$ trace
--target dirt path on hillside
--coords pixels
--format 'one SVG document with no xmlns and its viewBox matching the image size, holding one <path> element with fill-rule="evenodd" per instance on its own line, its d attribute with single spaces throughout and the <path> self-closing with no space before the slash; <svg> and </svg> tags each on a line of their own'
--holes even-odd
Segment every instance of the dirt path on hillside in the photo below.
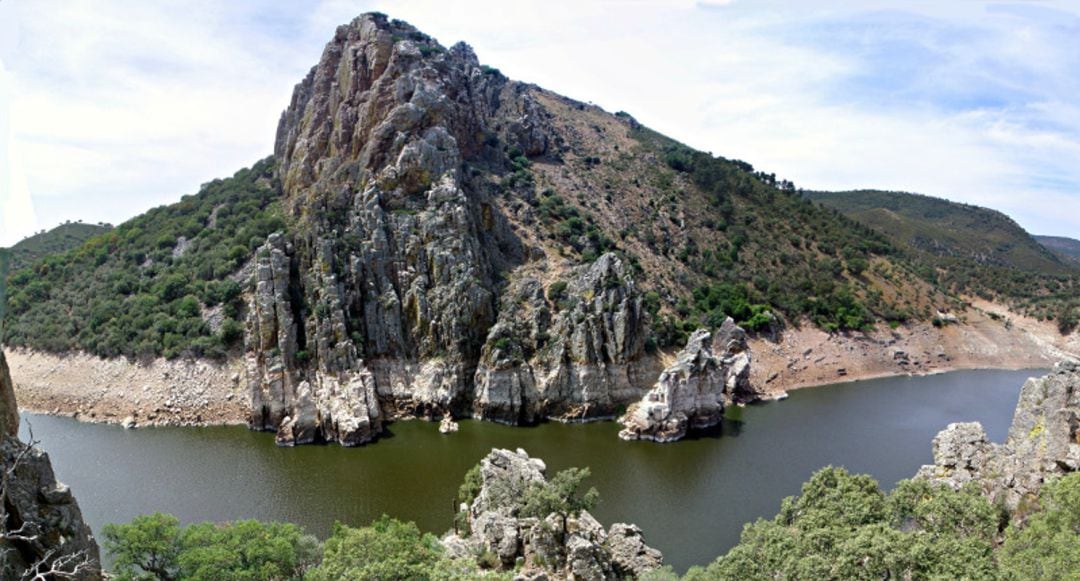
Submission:
<svg viewBox="0 0 1080 581">
<path fill-rule="evenodd" d="M 1016 369 L 1048 367 L 1063 359 L 1080 359 L 1080 334 L 1074 333 L 1068 337 L 1061 336 L 1054 324 L 1015 315 L 1002 306 L 982 301 L 975 301 L 972 308 L 958 315 L 960 322 L 939 328 L 927 323 L 908 325 L 893 330 L 883 326 L 874 332 L 843 335 L 832 335 L 811 327 L 785 332 L 778 342 L 752 339 L 753 361 L 751 379 L 754 385 L 763 386 L 770 394 L 779 395 L 789 390 L 820 385 L 898 375 L 923 375 L 963 369 L 989 368 L 998 369 Z"/>
</svg>

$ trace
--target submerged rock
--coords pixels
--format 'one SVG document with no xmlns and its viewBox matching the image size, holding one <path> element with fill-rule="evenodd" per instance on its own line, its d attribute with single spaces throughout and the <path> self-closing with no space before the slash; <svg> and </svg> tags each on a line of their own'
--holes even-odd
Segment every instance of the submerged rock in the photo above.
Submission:
<svg viewBox="0 0 1080 581">
<path fill-rule="evenodd" d="M 976 482 L 991 500 L 1002 503 L 1012 513 L 1036 500 L 1042 485 L 1048 478 L 1080 469 L 1080 364 L 1073 362 L 1058 363 L 1050 374 L 1040 378 L 1031 378 L 1023 386 L 1005 444 L 995 444 L 988 441 L 985 431 L 979 423 L 954 423 L 938 434 L 933 441 L 934 464 L 922 467 L 916 476 L 958 488 L 969 482 Z"/>
<path fill-rule="evenodd" d="M 454 433 L 458 431 L 460 427 L 458 423 L 454 421 L 451 416 L 447 415 L 443 417 L 440 423 L 439 432 L 443 434 L 447 434 Z"/>
<path fill-rule="evenodd" d="M 616 522 L 607 532 L 587 510 L 571 515 L 550 514 L 543 518 L 522 516 L 525 491 L 533 484 L 546 481 L 546 467 L 541 460 L 529 457 L 523 450 L 514 451 L 495 449 L 480 462 L 480 488 L 472 502 L 461 507 L 468 529 L 447 535 L 442 542 L 449 556 L 467 556 L 489 551 L 496 556 L 501 570 L 514 570 L 521 563 L 516 578 L 526 579 L 565 578 L 592 580 L 611 579 L 632 579 L 663 565 L 662 553 L 646 545 L 639 527 Z"/>
<path fill-rule="evenodd" d="M 714 337 L 708 330 L 700 329 L 693 333 L 673 364 L 663 371 L 653 389 L 648 392 L 641 401 L 631 406 L 620 420 L 624 427 L 619 433 L 620 438 L 628 440 L 642 439 L 660 442 L 669 442 L 685 437 L 689 431 L 708 428 L 721 423 L 725 405 L 749 399 L 754 396 L 749 383 L 750 355 L 743 330 L 728 317 Z"/>
</svg>

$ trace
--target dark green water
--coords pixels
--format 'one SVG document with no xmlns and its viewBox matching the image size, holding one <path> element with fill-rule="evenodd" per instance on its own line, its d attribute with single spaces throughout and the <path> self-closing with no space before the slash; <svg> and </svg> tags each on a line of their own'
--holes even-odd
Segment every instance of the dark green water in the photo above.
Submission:
<svg viewBox="0 0 1080 581">
<path fill-rule="evenodd" d="M 324 538 L 335 520 L 362 525 L 384 513 L 416 523 L 438 534 L 451 527 L 452 500 L 465 471 L 493 447 L 522 448 L 546 461 L 550 471 L 573 466 L 589 466 L 603 502 L 594 513 L 605 525 L 618 521 L 638 523 L 644 530 L 648 542 L 663 551 L 666 561 L 680 570 L 710 561 L 736 544 L 744 522 L 776 514 L 782 497 L 794 494 L 814 470 L 831 463 L 874 476 L 887 488 L 931 461 L 931 438 L 950 421 L 981 421 L 994 441 L 1004 440 L 1022 382 L 1042 371 L 966 371 L 919 378 L 889 378 L 796 391 L 787 400 L 735 409 L 723 433 L 665 445 L 617 440 L 614 422 L 573 425 L 547 424 L 533 428 L 516 428 L 467 420 L 456 435 L 440 436 L 435 423 L 401 422 L 391 425 L 392 436 L 367 447 L 347 449 L 336 446 L 277 448 L 270 434 L 254 433 L 240 427 L 123 429 L 46 416 L 26 415 L 61 479 L 72 486 L 88 520 L 98 533 L 105 522 L 126 522 L 138 514 L 157 511 L 173 513 L 186 522 L 246 518 L 293 521 Z"/>
</svg>

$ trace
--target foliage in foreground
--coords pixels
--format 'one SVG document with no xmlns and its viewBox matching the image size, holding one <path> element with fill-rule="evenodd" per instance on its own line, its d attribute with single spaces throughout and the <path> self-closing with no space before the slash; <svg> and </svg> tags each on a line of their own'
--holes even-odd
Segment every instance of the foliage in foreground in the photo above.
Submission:
<svg viewBox="0 0 1080 581">
<path fill-rule="evenodd" d="M 226 579 L 235 580 L 302 579 L 305 572 L 319 562 L 320 542 L 293 524 L 269 523 L 247 520 L 224 524 L 202 523 L 182 527 L 174 516 L 157 513 L 137 517 L 128 525 L 106 525 L 104 547 L 114 558 L 115 575 L 121 580 L 203 580 Z"/>
<path fill-rule="evenodd" d="M 367 527 L 356 528 L 337 524 L 332 535 L 323 545 L 295 525 L 248 520 L 224 524 L 202 523 L 182 527 L 174 516 L 159 514 L 138 516 L 130 524 L 106 525 L 104 546 L 114 560 L 114 573 L 119 580 L 198 581 L 225 580 L 308 580 L 321 581 L 342 580 L 460 580 L 477 578 L 483 574 L 473 559 L 447 559 L 436 538 L 430 533 L 422 533 L 414 523 L 406 523 L 384 516 Z M 483 578 L 498 580 L 498 576 L 487 573 Z"/>
<path fill-rule="evenodd" d="M 890 494 L 883 493 L 874 479 L 829 466 L 816 473 L 803 487 L 801 496 L 784 499 L 777 517 L 745 525 L 740 544 L 706 567 L 694 567 L 682 578 L 686 581 L 741 579 L 1079 579 L 1080 566 L 1080 472 L 1047 483 L 1035 512 L 1020 526 L 1003 527 L 1007 515 L 970 487 L 958 491 L 919 480 L 902 481 Z M 222 525 L 204 523 L 181 528 L 175 517 L 157 514 L 138 517 L 130 524 L 105 527 L 105 548 L 113 556 L 118 579 L 175 580 L 243 579 L 374 580 L 417 579 L 422 580 L 501 579 L 500 574 L 480 568 L 474 559 L 449 559 L 435 537 L 414 525 L 384 516 L 367 527 L 355 528 L 338 524 L 323 546 L 294 525 L 245 521 Z M 581 509 L 595 502 L 595 492 L 579 494 L 583 471 L 567 470 L 555 476 L 547 487 L 533 487 L 520 500 L 528 512 L 547 513 Z M 680 579 L 669 567 L 647 574 L 644 579 L 668 581 Z"/>
<path fill-rule="evenodd" d="M 1021 527 L 1009 525 L 1000 549 L 995 551 L 1006 515 L 990 503 L 972 486 L 958 491 L 919 480 L 903 480 L 889 495 L 882 492 L 870 476 L 850 474 L 841 468 L 821 469 L 804 485 L 800 496 L 786 498 L 777 517 L 745 525 L 740 544 L 706 567 L 694 567 L 682 578 L 686 581 L 748 579 L 1077 579 L 1080 568 L 1080 473 L 1074 473 L 1045 486 L 1040 509 Z M 653 581 L 671 581 L 680 578 L 668 567 L 645 576 Z"/>
</svg>

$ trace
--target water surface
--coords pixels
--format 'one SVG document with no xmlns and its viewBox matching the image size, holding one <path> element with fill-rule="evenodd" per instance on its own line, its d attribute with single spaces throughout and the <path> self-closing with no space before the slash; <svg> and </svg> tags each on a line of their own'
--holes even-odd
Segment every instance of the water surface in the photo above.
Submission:
<svg viewBox="0 0 1080 581">
<path fill-rule="evenodd" d="M 57 476 L 72 487 L 90 524 L 98 534 L 106 522 L 127 522 L 136 515 L 156 511 L 173 513 L 186 522 L 248 518 L 296 522 L 323 539 L 337 520 L 359 526 L 383 514 L 417 522 L 422 528 L 439 534 L 450 527 L 455 493 L 465 472 L 493 447 L 521 448 L 545 460 L 550 470 L 587 465 L 603 501 L 593 514 L 606 525 L 619 520 L 641 525 L 649 543 L 663 551 L 666 561 L 680 570 L 710 561 L 736 544 L 744 523 L 776 514 L 782 497 L 794 494 L 815 469 L 831 464 L 875 476 L 887 489 L 931 460 L 931 438 L 951 421 L 981 421 L 994 442 L 1005 438 L 1022 382 L 1043 371 L 979 371 L 880 379 L 795 391 L 787 400 L 732 409 L 723 432 L 670 444 L 619 441 L 614 422 L 517 428 L 466 420 L 457 434 L 443 436 L 431 422 L 400 422 L 390 425 L 392 436 L 366 447 L 347 449 L 335 445 L 277 448 L 270 434 L 251 432 L 242 427 L 124 429 L 47 416 L 24 415 L 52 459 Z"/>
</svg>

